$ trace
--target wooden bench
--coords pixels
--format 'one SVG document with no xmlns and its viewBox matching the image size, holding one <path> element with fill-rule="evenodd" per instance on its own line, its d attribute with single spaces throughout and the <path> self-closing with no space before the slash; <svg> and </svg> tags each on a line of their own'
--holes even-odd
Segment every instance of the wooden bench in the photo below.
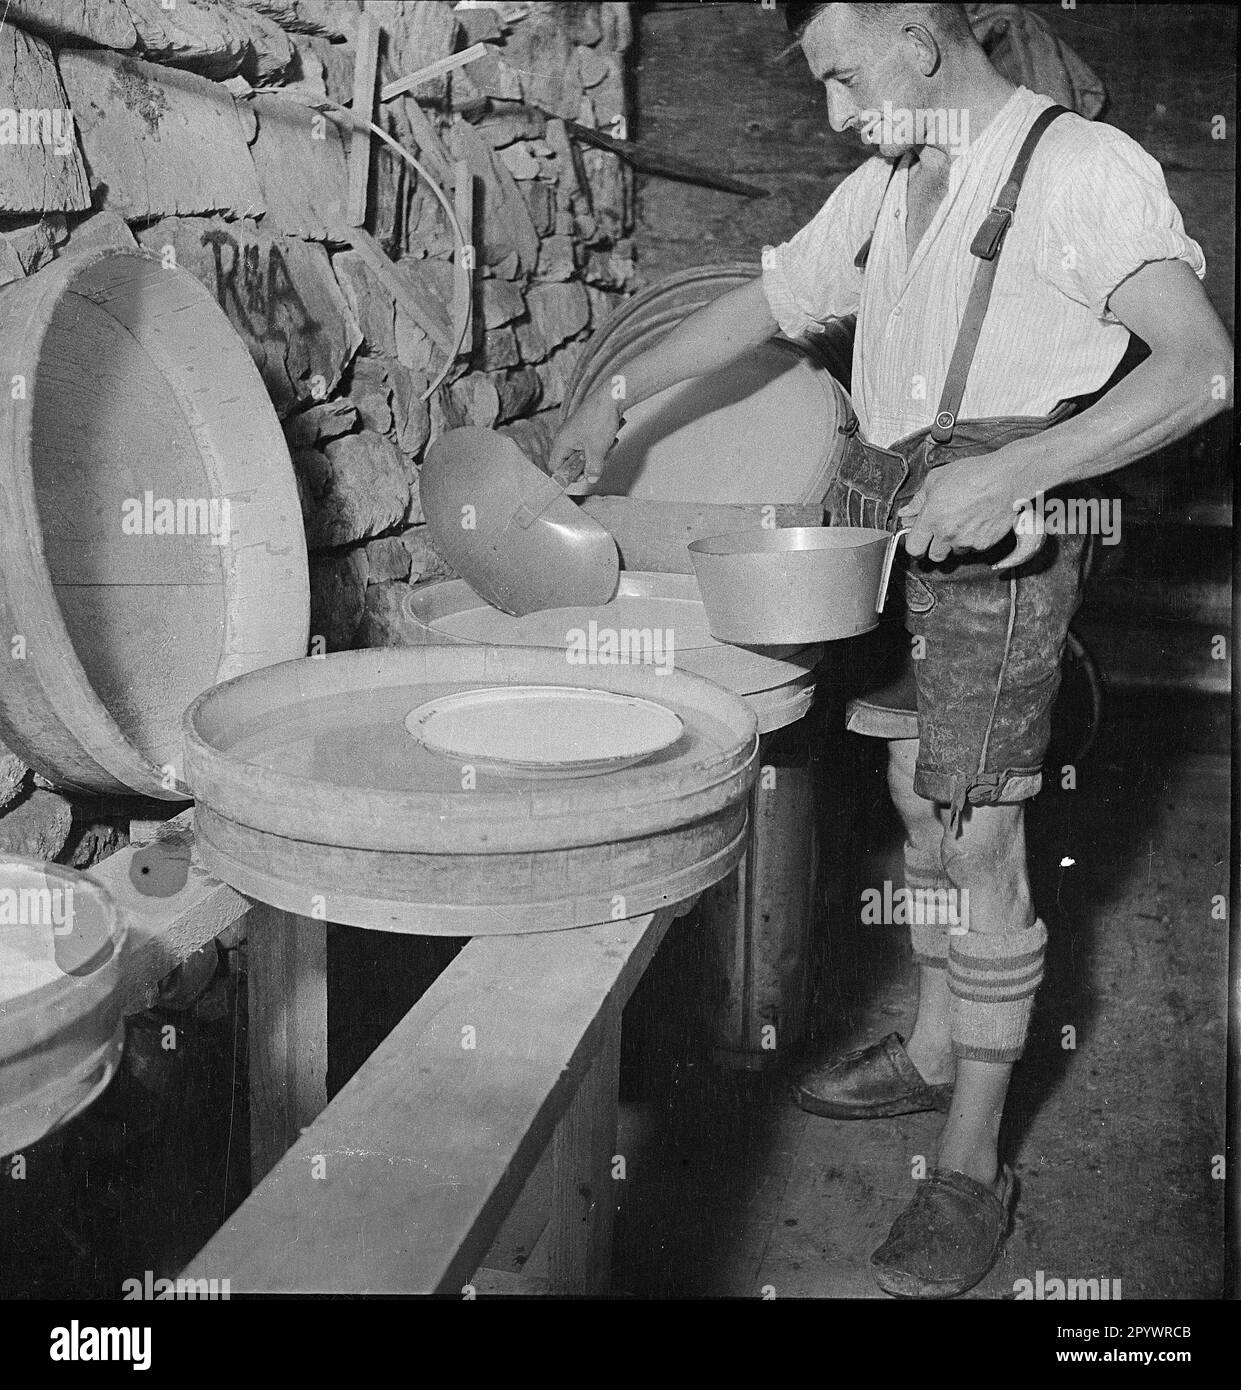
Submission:
<svg viewBox="0 0 1241 1390">
<path fill-rule="evenodd" d="M 231 1292 L 411 1293 L 534 1290 L 594 1292 L 606 1289 L 609 1275 L 621 1012 L 673 919 L 690 904 L 587 929 L 471 940 L 336 1097 L 326 1105 L 326 924 L 255 904 L 206 874 L 192 857 L 185 886 L 172 897 L 147 897 L 131 880 L 134 847 L 98 864 L 90 874 L 110 890 L 132 925 L 127 1009 L 140 1010 L 154 1001 L 162 977 L 243 916 L 248 932 L 253 1193 L 185 1271 L 187 1277 L 228 1279 Z M 546 1282 L 522 1279 L 512 1269 L 480 1270 L 513 1212 L 546 1255 Z M 160 838 L 187 836 L 193 812 L 185 812 L 159 831 Z"/>
</svg>

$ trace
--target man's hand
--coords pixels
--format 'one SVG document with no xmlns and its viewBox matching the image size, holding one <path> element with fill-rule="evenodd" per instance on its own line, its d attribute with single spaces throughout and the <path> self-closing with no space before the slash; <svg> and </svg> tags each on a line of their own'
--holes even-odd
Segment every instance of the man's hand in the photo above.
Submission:
<svg viewBox="0 0 1241 1390">
<path fill-rule="evenodd" d="M 912 527 L 905 541 L 906 553 L 940 563 L 955 551 L 987 551 L 1013 530 L 1020 516 L 1019 506 L 1025 497 L 1001 449 L 986 455 L 962 458 L 932 470 L 917 493 L 898 513 L 901 520 Z M 1016 550 L 992 567 L 1000 571 L 1020 565 L 1042 545 L 1044 537 L 1036 532 L 1018 534 Z"/>
<path fill-rule="evenodd" d="M 621 426 L 621 414 L 618 402 L 612 399 L 607 390 L 600 389 L 590 393 L 558 431 L 552 442 L 547 464 L 547 472 L 566 486 L 582 475 L 589 484 L 597 482 L 602 472 L 606 456 L 616 438 Z"/>
</svg>

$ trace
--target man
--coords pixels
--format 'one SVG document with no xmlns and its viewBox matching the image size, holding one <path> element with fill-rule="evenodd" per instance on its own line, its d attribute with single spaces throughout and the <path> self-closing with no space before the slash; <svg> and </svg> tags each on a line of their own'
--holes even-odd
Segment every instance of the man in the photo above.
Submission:
<svg viewBox="0 0 1241 1390">
<path fill-rule="evenodd" d="M 907 528 L 905 594 L 917 692 L 917 737 L 890 741 L 889 785 L 905 826 L 908 887 L 952 891 L 969 913 L 911 927 L 919 978 L 919 1013 L 907 1047 L 895 1033 L 860 1052 L 809 1068 L 794 1089 L 800 1105 L 819 1114 L 859 1119 L 934 1109 L 947 1111 L 935 1167 L 871 1260 L 877 1283 L 892 1295 L 947 1298 L 974 1286 L 998 1259 L 1014 1202 L 1012 1173 L 998 1158 L 999 1127 L 1013 1063 L 1021 1056 L 1047 935 L 1032 906 L 1024 845 L 1023 804 L 1038 791 L 1065 639 L 1087 564 L 1088 538 L 1014 527 L 1023 505 L 1055 490 L 1060 497 L 1181 437 L 1226 406 L 1232 379 L 1231 345 L 1200 284 L 1205 260 L 1169 198 L 1159 165 L 1118 129 L 1086 121 L 999 75 L 976 43 L 961 5 L 788 4 L 785 14 L 815 78 L 824 83 L 832 129 L 859 132 L 878 152 L 839 185 L 815 219 L 785 244 L 764 250 L 762 278 L 709 304 L 624 368 L 624 401 L 604 387 L 585 401 L 555 439 L 548 470 L 572 472 L 574 455 L 598 478 L 624 409 L 680 380 L 715 370 L 778 331 L 801 336 L 834 318 L 858 314 L 852 385 L 856 414 L 825 504 L 832 523 Z M 1109 384 L 1133 333 L 1151 350 L 1123 380 Z"/>
</svg>

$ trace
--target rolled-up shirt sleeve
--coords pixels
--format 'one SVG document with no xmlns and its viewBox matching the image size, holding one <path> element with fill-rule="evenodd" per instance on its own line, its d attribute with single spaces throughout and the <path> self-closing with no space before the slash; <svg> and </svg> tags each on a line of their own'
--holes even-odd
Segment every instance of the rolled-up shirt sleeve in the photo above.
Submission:
<svg viewBox="0 0 1241 1390">
<path fill-rule="evenodd" d="M 858 312 L 863 276 L 854 263 L 858 251 L 872 233 L 883 193 L 889 181 L 890 167 L 883 159 L 872 158 L 839 183 L 815 218 L 786 242 L 762 248 L 762 284 L 771 312 L 785 336 L 802 337 L 832 319 Z"/>
<path fill-rule="evenodd" d="M 1169 194 L 1161 167 L 1135 141 L 1111 127 L 1095 126 L 1098 136 L 1092 151 L 1072 161 L 1047 204 L 1038 274 L 1068 297 L 1090 309 L 1102 322 L 1118 322 L 1107 303 L 1114 290 L 1147 262 L 1183 259 L 1201 280 L 1207 267 L 1201 246 L 1186 234 L 1181 215 Z"/>
</svg>

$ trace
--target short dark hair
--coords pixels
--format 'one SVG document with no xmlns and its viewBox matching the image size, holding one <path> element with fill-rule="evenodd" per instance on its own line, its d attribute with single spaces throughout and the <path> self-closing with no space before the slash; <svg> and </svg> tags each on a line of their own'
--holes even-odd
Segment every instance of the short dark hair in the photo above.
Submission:
<svg viewBox="0 0 1241 1390">
<path fill-rule="evenodd" d="M 963 5 L 949 3 L 919 6 L 884 3 L 859 3 L 848 6 L 864 20 L 872 20 L 882 17 L 888 12 L 899 9 L 918 9 L 934 12 L 936 31 L 947 37 L 960 41 L 972 36 L 972 29 Z M 789 0 L 785 7 L 785 17 L 788 30 L 799 40 L 812 21 L 831 6 L 823 0 Z"/>
<path fill-rule="evenodd" d="M 795 38 L 800 38 L 810 23 L 819 13 L 828 8 L 828 4 L 820 0 L 791 0 L 785 7 L 785 17 L 788 30 Z"/>
</svg>

